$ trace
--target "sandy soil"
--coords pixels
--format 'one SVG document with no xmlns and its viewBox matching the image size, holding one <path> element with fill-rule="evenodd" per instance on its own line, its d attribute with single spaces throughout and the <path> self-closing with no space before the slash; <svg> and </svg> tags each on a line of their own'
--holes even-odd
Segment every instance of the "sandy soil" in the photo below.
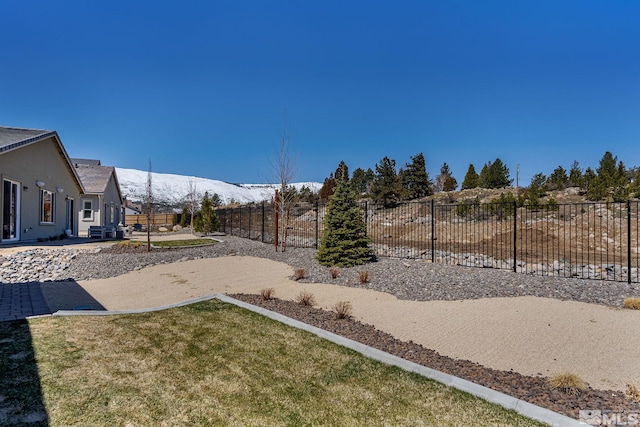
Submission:
<svg viewBox="0 0 640 427">
<path fill-rule="evenodd" d="M 263 288 L 274 287 L 276 296 L 282 299 L 294 299 L 303 290 L 313 293 L 320 308 L 329 309 L 338 301 L 350 301 L 354 309 L 354 317 L 402 340 L 410 340 L 450 357 L 470 360 L 495 369 L 516 371 L 526 375 L 551 375 L 565 370 L 577 374 L 595 388 L 625 390 L 627 384 L 640 384 L 640 345 L 640 311 L 623 310 L 576 302 L 530 297 L 453 301 L 432 301 L 422 302 L 399 300 L 391 295 L 375 291 L 327 284 L 298 283 L 290 279 L 293 270 L 285 264 L 259 258 L 230 256 L 221 258 L 188 261 L 150 267 L 113 278 L 66 284 L 50 284 L 43 289 L 51 308 L 67 309 L 80 305 L 102 306 L 110 311 L 156 307 L 216 293 L 258 293 Z"/>
</svg>

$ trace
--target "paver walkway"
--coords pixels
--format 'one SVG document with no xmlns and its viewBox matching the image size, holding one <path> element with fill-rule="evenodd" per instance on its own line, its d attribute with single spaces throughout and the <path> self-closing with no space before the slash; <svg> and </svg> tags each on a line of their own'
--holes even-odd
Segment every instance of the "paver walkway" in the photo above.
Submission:
<svg viewBox="0 0 640 427">
<path fill-rule="evenodd" d="M 0 321 L 5 321 L 21 319 L 31 316 L 48 314 L 52 313 L 46 301 L 40 286 L 39 282 L 11 284 L 0 283 Z"/>
</svg>

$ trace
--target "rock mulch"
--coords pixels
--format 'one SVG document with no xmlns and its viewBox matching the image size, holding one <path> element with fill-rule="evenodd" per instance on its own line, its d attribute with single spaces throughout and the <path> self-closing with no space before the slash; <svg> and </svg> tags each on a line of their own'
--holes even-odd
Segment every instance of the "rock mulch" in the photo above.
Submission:
<svg viewBox="0 0 640 427">
<path fill-rule="evenodd" d="M 640 404 L 629 399 L 621 392 L 609 390 L 599 390 L 590 388 L 576 395 L 548 387 L 546 378 L 528 376 L 512 371 L 501 371 L 485 367 L 471 361 L 450 358 L 412 342 L 401 341 L 386 333 L 381 331 L 370 325 L 364 324 L 351 318 L 339 319 L 336 313 L 302 305 L 295 302 L 276 299 L 264 301 L 259 295 L 236 294 L 229 296 L 277 312 L 305 323 L 334 333 L 430 368 L 459 377 L 551 410 L 577 419 L 581 410 L 593 409 L 606 410 L 623 414 L 634 414 L 640 412 Z"/>
</svg>

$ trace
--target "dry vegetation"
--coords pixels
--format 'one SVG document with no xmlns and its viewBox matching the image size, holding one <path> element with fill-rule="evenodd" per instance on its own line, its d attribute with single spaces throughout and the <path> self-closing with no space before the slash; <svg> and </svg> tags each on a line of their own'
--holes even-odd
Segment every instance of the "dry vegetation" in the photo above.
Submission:
<svg viewBox="0 0 640 427">
<path fill-rule="evenodd" d="M 640 403 L 640 388 L 634 385 L 627 385 L 626 396 L 635 401 L 636 402 Z"/>
<path fill-rule="evenodd" d="M 306 270 L 303 268 L 296 268 L 294 271 L 294 280 L 299 281 L 297 280 L 301 280 L 305 278 L 307 274 Z"/>
<path fill-rule="evenodd" d="M 345 319 L 351 316 L 353 308 L 350 302 L 348 301 L 340 301 L 335 304 L 332 308 L 333 310 L 336 314 L 339 320 L 340 319 Z"/>
<path fill-rule="evenodd" d="M 299 294 L 296 298 L 296 302 L 301 305 L 308 306 L 314 306 L 316 302 L 313 294 L 309 292 L 303 291 L 299 293 Z"/>
<path fill-rule="evenodd" d="M 368 283 L 370 279 L 370 274 L 368 270 L 362 270 L 358 272 L 358 278 L 360 283 L 363 284 Z"/>
<path fill-rule="evenodd" d="M 640 310 L 640 298 L 632 297 L 633 298 L 628 298 L 624 299 L 623 304 L 623 308 L 638 310 Z"/>
<path fill-rule="evenodd" d="M 339 275 L 341 271 L 339 267 L 330 267 L 329 270 L 330 275 L 332 279 L 336 279 Z"/>
<path fill-rule="evenodd" d="M 275 294 L 275 289 L 271 287 L 269 288 L 264 288 L 260 290 L 260 294 L 261 298 L 265 301 L 268 301 L 273 299 Z"/>
<path fill-rule="evenodd" d="M 588 385 L 580 377 L 575 374 L 567 372 L 563 372 L 552 376 L 548 379 L 548 383 L 551 388 L 558 389 L 565 392 L 576 395 L 587 389 Z"/>
</svg>

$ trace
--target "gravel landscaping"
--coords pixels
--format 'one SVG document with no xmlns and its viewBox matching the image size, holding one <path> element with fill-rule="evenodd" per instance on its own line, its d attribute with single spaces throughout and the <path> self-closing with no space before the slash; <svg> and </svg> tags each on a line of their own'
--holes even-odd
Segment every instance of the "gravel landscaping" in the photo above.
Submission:
<svg viewBox="0 0 640 427">
<path fill-rule="evenodd" d="M 441 265 L 418 260 L 384 258 L 363 266 L 341 269 L 336 279 L 332 279 L 328 268 L 320 265 L 314 260 L 315 250 L 290 248 L 284 253 L 276 252 L 273 246 L 235 237 L 223 236 L 224 241 L 211 246 L 146 250 L 146 246 L 136 248 L 117 244 L 109 248 L 86 251 L 65 249 L 64 259 L 68 266 L 51 272 L 50 280 L 81 280 L 111 277 L 153 265 L 225 256 L 257 256 L 287 263 L 294 269 L 302 269 L 306 272 L 303 281 L 330 283 L 355 287 L 364 287 L 393 294 L 402 299 L 419 300 L 454 300 L 520 296 L 526 295 L 578 301 L 615 307 L 620 307 L 624 298 L 633 296 L 640 297 L 639 285 L 595 280 L 584 280 L 535 276 L 500 270 Z M 580 409 L 595 409 L 629 413 L 640 411 L 638 403 L 626 398 L 622 392 L 589 389 L 577 395 L 551 389 L 543 377 L 524 376 L 519 373 L 493 370 L 469 361 L 451 359 L 411 342 L 403 342 L 370 326 L 351 319 L 338 319 L 335 313 L 280 300 L 263 301 L 258 295 L 231 295 L 236 298 L 258 305 L 435 369 L 458 376 L 530 402 L 576 418 Z M 359 276 L 360 271 L 369 271 L 368 283 L 360 283 Z M 28 254 L 33 263 L 36 255 L 50 256 L 44 252 Z"/>
</svg>

